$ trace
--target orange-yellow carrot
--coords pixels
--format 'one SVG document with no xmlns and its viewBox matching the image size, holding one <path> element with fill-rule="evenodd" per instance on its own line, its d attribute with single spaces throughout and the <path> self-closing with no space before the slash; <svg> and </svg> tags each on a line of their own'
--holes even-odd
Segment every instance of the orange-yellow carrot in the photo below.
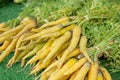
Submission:
<svg viewBox="0 0 120 80">
<path fill-rule="evenodd" d="M 91 63 L 87 62 L 79 69 L 78 73 L 77 73 L 75 78 L 73 79 L 76 80 L 84 80 L 84 79 L 86 76 L 90 68 L 90 64 Z"/>
<path fill-rule="evenodd" d="M 95 80 L 104 80 L 104 78 L 101 72 L 99 70 L 97 74 L 97 79 Z"/>
<path fill-rule="evenodd" d="M 83 58 L 81 59 L 75 63 L 72 67 L 67 70 L 64 75 L 68 75 L 73 73 L 79 69 L 79 67 L 80 69 L 82 65 L 83 66 L 87 60 L 85 59 L 87 58 Z"/>
<path fill-rule="evenodd" d="M 4 45 L 0 46 L 0 51 L 3 51 L 4 50 L 9 46 L 10 42 L 11 41 L 6 40 L 3 44 Z"/>
<path fill-rule="evenodd" d="M 90 65 L 92 66 L 91 67 L 88 74 L 88 80 L 96 80 L 97 78 L 98 65 L 98 63 L 94 63 Z"/>
<path fill-rule="evenodd" d="M 57 80 L 64 76 L 65 71 L 67 70 L 77 62 L 77 60 L 73 58 L 69 60 L 68 61 L 61 69 L 48 79 L 49 80 Z"/>
<path fill-rule="evenodd" d="M 0 56 L 0 62 L 2 62 L 4 58 L 8 56 L 10 53 L 11 52 L 12 52 L 16 45 L 18 38 L 13 39 L 12 41 L 6 49 L 4 52 L 3 50 L 3 52 Z"/>
<path fill-rule="evenodd" d="M 101 66 L 100 69 L 105 79 L 106 80 L 112 80 L 110 73 L 106 70 L 108 69 L 105 69 L 105 68 Z"/>
<path fill-rule="evenodd" d="M 43 25 L 39 28 L 40 30 L 47 27 L 52 26 L 59 24 L 60 24 L 69 20 L 69 18 L 68 17 L 65 17 L 61 18 L 55 21 L 47 23 Z"/>
<path fill-rule="evenodd" d="M 87 44 L 87 37 L 86 36 L 82 36 L 79 43 L 79 47 L 82 54 L 83 52 L 83 55 L 87 58 L 89 62 L 93 63 L 93 62 L 90 58 L 87 52 L 86 46 Z"/>
<path fill-rule="evenodd" d="M 79 26 L 75 26 L 73 30 L 73 32 L 71 42 L 70 44 L 63 54 L 60 60 L 59 59 L 59 63 L 58 66 L 61 67 L 66 60 L 67 56 L 67 54 L 68 56 L 70 52 L 71 52 L 77 47 L 79 40 L 81 32 L 81 28 Z"/>
<path fill-rule="evenodd" d="M 64 43 L 68 41 L 71 37 L 71 32 L 67 31 L 66 33 L 55 41 L 54 41 L 52 45 L 54 47 L 52 47 L 50 52 L 47 56 L 43 62 L 44 63 L 52 58 L 56 53 L 62 46 Z"/>
</svg>

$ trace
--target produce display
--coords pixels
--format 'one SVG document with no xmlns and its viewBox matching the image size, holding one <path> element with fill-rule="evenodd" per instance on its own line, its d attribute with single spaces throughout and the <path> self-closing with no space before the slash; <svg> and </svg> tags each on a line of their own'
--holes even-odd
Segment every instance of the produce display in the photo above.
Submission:
<svg viewBox="0 0 120 80">
<path fill-rule="evenodd" d="M 65 2 L 68 0 L 61 0 L 64 1 L 58 0 L 59 1 L 54 0 L 50 1 L 38 0 L 31 1 L 29 0 L 26 2 L 26 6 L 16 19 L 10 20 L 6 22 L 0 23 L 0 63 L 2 63 L 5 59 L 5 58 L 11 54 L 11 52 L 14 52 L 10 60 L 8 61 L 7 68 L 11 67 L 17 62 L 21 63 L 21 67 L 25 67 L 29 65 L 32 65 L 31 70 L 29 75 L 37 74 L 38 75 L 36 79 L 45 80 L 112 80 L 112 78 L 108 70 L 104 67 L 102 63 L 101 58 L 107 60 L 105 61 L 109 63 L 108 64 L 106 64 L 111 66 L 111 72 L 115 72 L 120 70 L 119 56 L 120 54 L 119 46 L 120 42 L 120 32 L 119 11 L 119 7 L 114 10 L 115 13 L 110 13 L 112 14 L 106 13 L 112 11 L 114 6 L 115 7 L 119 5 L 115 4 L 111 6 L 113 7 L 108 7 L 107 4 L 101 8 L 102 4 L 102 1 L 97 0 L 99 1 L 93 0 L 92 4 L 88 1 L 80 1 L 76 0 L 69 2 Z M 48 11 L 48 12 L 42 11 L 47 7 Z M 90 12 L 88 7 L 89 6 L 93 5 L 90 8 Z M 52 4 L 58 4 L 58 8 L 57 6 Z M 49 5 L 46 7 L 46 6 L 49 1 Z M 88 11 L 84 11 L 86 10 L 87 7 L 88 9 Z M 109 11 L 108 8 L 112 8 Z M 87 4 L 89 3 L 89 5 L 88 6 L 85 4 Z M 41 75 L 39 73 L 42 71 Z M 60 6 L 64 5 L 64 7 Z M 83 7 L 81 10 L 81 6 Z M 47 4 L 45 5 L 42 4 Z M 77 4 L 75 5 L 72 4 Z M 96 11 L 101 11 L 99 12 Z M 52 13 L 49 12 L 54 12 Z"/>
</svg>

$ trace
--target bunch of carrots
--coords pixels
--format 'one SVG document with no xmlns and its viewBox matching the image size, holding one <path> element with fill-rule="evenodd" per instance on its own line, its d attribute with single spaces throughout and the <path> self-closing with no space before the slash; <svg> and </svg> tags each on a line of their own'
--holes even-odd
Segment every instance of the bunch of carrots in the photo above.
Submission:
<svg viewBox="0 0 120 80">
<path fill-rule="evenodd" d="M 30 74 L 34 74 L 38 73 L 42 70 L 44 69 L 44 70 L 40 75 L 40 80 L 112 80 L 110 75 L 109 72 L 96 61 L 92 60 L 91 56 L 89 54 L 87 46 L 86 48 L 87 42 L 87 38 L 86 36 L 82 34 L 82 30 L 80 26 L 77 25 L 75 21 L 73 21 L 68 17 L 63 17 L 55 21 L 46 23 L 42 25 L 39 27 L 37 23 L 34 19 L 27 17 L 26 16 L 19 24 L 19 25 L 14 28 L 8 28 L 6 24 L 2 23 L 0 25 L 0 62 L 1 62 L 14 50 L 14 54 L 7 64 L 7 68 L 11 66 L 15 63 L 21 61 L 21 65 L 22 67 L 30 64 L 35 64 L 31 70 Z"/>
</svg>

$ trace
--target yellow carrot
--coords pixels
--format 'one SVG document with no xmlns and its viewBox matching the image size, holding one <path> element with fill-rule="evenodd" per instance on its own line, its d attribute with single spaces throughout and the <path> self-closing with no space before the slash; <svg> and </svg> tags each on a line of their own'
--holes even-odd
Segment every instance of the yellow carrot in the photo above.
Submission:
<svg viewBox="0 0 120 80">
<path fill-rule="evenodd" d="M 104 78 L 101 72 L 99 70 L 97 74 L 97 79 L 95 80 L 104 80 Z"/>
<path fill-rule="evenodd" d="M 3 44 L 4 45 L 0 46 L 0 51 L 3 51 L 4 50 L 9 46 L 10 42 L 11 41 L 6 40 Z"/>
<path fill-rule="evenodd" d="M 22 61 L 24 61 L 29 57 L 35 54 L 37 54 L 35 53 L 39 51 L 39 49 L 41 49 L 44 44 L 43 42 L 42 44 L 41 44 L 36 45 L 36 47 L 26 55 L 22 58 Z"/>
<path fill-rule="evenodd" d="M 16 59 L 16 61 L 19 61 L 21 59 L 32 50 L 35 46 L 34 44 L 33 46 L 32 46 L 28 49 L 21 52 Z"/>
<path fill-rule="evenodd" d="M 112 80 L 110 73 L 106 70 L 108 69 L 105 69 L 105 68 L 101 66 L 100 69 L 105 79 L 106 80 Z"/>
<path fill-rule="evenodd" d="M 15 59 L 16 59 L 20 52 L 19 53 L 18 49 L 20 46 L 23 38 L 25 37 L 26 33 L 24 33 L 18 40 L 16 44 L 15 51 L 14 55 L 13 56 L 12 62 L 14 63 Z"/>
<path fill-rule="evenodd" d="M 11 28 L 4 28 L 0 27 L 0 32 L 4 32 L 10 29 Z"/>
<path fill-rule="evenodd" d="M 79 47 L 82 54 L 83 52 L 83 55 L 87 58 L 89 62 L 93 63 L 93 62 L 90 58 L 87 52 L 86 46 L 87 44 L 87 37 L 86 36 L 82 36 L 79 43 Z"/>
<path fill-rule="evenodd" d="M 58 80 L 62 77 L 63 77 L 66 70 L 67 70 L 76 63 L 77 60 L 73 58 L 69 60 L 60 70 L 48 79 L 49 80 Z"/>
<path fill-rule="evenodd" d="M 0 28 L 6 27 L 6 24 L 4 23 L 0 23 Z"/>
<path fill-rule="evenodd" d="M 69 80 L 74 80 L 74 79 L 78 73 L 80 71 L 78 70 L 76 71 L 72 74 L 72 75 Z"/>
<path fill-rule="evenodd" d="M 67 31 L 71 30 L 76 26 L 73 24 L 71 25 L 70 25 L 66 27 L 59 31 L 61 35 L 62 34 L 63 34 Z"/>
<path fill-rule="evenodd" d="M 74 50 L 77 46 L 80 36 L 81 32 L 81 28 L 79 26 L 75 26 L 73 30 L 72 38 L 69 46 L 65 51 L 62 56 L 60 60 L 59 59 L 59 63 L 58 66 L 61 67 L 66 60 L 68 54 Z"/>
<path fill-rule="evenodd" d="M 86 76 L 90 68 L 90 63 L 88 62 L 84 64 L 79 70 L 75 78 L 73 79 L 76 80 L 84 80 L 84 79 Z"/>
<path fill-rule="evenodd" d="M 67 58 L 68 59 L 72 57 L 74 57 L 80 54 L 81 54 L 79 48 L 74 49 L 71 53 L 70 52 Z"/>
<path fill-rule="evenodd" d="M 63 28 L 61 25 L 57 25 L 43 30 L 42 31 L 35 34 L 24 39 L 25 40 L 23 41 L 32 39 L 37 38 L 45 34 L 47 34 L 53 32 L 58 31 Z"/>
<path fill-rule="evenodd" d="M 52 58 L 61 47 L 61 46 L 71 38 L 71 32 L 67 31 L 66 33 L 55 41 L 54 41 L 52 45 L 54 47 L 52 47 L 50 52 L 47 56 L 43 62 L 44 63 Z"/>
<path fill-rule="evenodd" d="M 46 57 L 50 51 L 50 48 L 48 48 L 44 51 L 40 53 L 42 54 L 36 54 L 36 55 L 32 57 L 33 58 L 29 60 L 27 64 L 31 64 L 36 62 L 37 61 Z"/>
<path fill-rule="evenodd" d="M 24 33 L 30 30 L 36 26 L 36 23 L 34 21 L 24 27 L 15 37 L 19 37 L 20 36 Z"/>
<path fill-rule="evenodd" d="M 22 24 L 18 25 L 18 26 L 7 31 L 0 35 L 0 37 L 7 36 L 7 35 L 11 36 L 16 35 L 21 29 L 22 31 L 22 27 L 23 29 L 25 25 Z"/>
<path fill-rule="evenodd" d="M 43 71 L 46 72 L 48 71 L 52 68 L 57 68 L 58 61 L 56 61 L 52 63 Z"/>
<path fill-rule="evenodd" d="M 64 75 L 68 75 L 71 74 L 76 71 L 80 68 L 82 67 L 80 66 L 83 66 L 87 60 L 85 59 L 87 58 L 84 58 L 80 59 L 80 60 L 75 63 L 77 64 L 75 64 L 70 68 L 66 71 Z"/>
<path fill-rule="evenodd" d="M 48 71 L 46 72 L 42 72 L 40 79 L 41 80 L 48 80 L 48 79 L 53 72 L 58 68 L 56 67 L 57 68 L 52 68 Z"/>
<path fill-rule="evenodd" d="M 96 80 L 97 78 L 98 65 L 98 63 L 94 63 L 90 65 L 92 66 L 91 67 L 90 70 L 88 74 L 88 80 Z"/>
<path fill-rule="evenodd" d="M 10 53 L 11 52 L 12 52 L 16 45 L 18 38 L 13 39 L 12 41 L 6 49 L 0 56 L 0 62 L 2 62 L 4 58 L 8 56 Z"/>
<path fill-rule="evenodd" d="M 71 75 L 66 75 L 62 77 L 58 80 L 68 80 L 69 79 Z"/>
<path fill-rule="evenodd" d="M 52 26 L 59 24 L 60 24 L 69 20 L 69 18 L 68 17 L 65 17 L 61 18 L 55 21 L 47 23 L 43 25 L 39 28 L 40 30 L 47 27 Z"/>
<path fill-rule="evenodd" d="M 56 56 L 59 60 L 63 54 L 64 50 L 68 47 L 69 43 L 68 41 L 67 43 L 66 43 L 61 47 L 53 58 L 56 58 Z"/>
<path fill-rule="evenodd" d="M 50 60 L 45 63 L 40 64 L 40 65 L 33 70 L 32 70 L 30 74 L 33 74 L 38 72 L 50 65 L 50 63 L 53 61 L 51 60 Z"/>
<path fill-rule="evenodd" d="M 39 54 L 43 51 L 47 49 L 46 48 L 50 47 L 50 46 L 53 42 L 54 39 L 49 39 L 43 47 L 42 49 L 37 52 L 37 54 Z"/>
<path fill-rule="evenodd" d="M 22 23 L 21 25 L 17 26 L 17 27 L 4 32 L 5 33 L 0 34 L 0 42 L 4 41 L 8 39 L 10 40 L 11 38 L 11 36 L 13 36 L 17 34 L 18 32 L 19 34 L 20 29 L 21 31 L 24 26 Z"/>
</svg>

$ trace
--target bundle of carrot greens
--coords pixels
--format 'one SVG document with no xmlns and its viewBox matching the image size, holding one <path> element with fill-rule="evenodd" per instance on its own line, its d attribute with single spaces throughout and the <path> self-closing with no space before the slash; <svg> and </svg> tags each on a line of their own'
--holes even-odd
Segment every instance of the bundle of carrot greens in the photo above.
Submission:
<svg viewBox="0 0 120 80">
<path fill-rule="evenodd" d="M 112 79 L 109 73 L 103 66 L 107 65 L 111 66 L 110 68 L 112 72 L 120 71 L 120 56 L 119 58 L 120 52 L 120 18 L 119 20 L 120 14 L 120 10 L 119 1 L 114 1 L 112 2 L 104 0 L 84 0 L 86 1 L 80 0 L 49 0 L 51 1 L 45 0 L 29 0 L 25 3 L 25 7 L 18 17 L 5 23 L 0 23 L 0 45 L 1 43 L 0 52 L 1 52 L 0 57 L 0 63 L 14 50 L 14 54 L 7 64 L 7 68 L 11 66 L 17 62 L 21 62 L 21 66 L 23 67 L 30 64 L 33 64 L 30 74 L 34 74 L 38 73 L 44 69 L 44 70 L 40 75 L 40 80 L 96 80 L 112 80 Z M 101 59 L 105 60 L 106 64 L 102 64 Z"/>
</svg>

